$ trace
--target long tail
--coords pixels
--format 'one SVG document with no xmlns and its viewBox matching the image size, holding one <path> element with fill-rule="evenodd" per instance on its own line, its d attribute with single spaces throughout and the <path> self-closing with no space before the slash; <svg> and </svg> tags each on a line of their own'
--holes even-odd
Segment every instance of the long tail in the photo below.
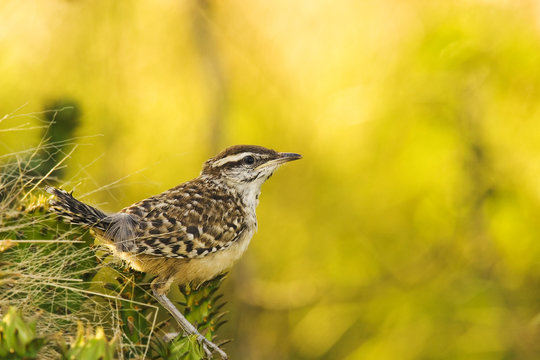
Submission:
<svg viewBox="0 0 540 360">
<path fill-rule="evenodd" d="M 106 231 L 106 228 L 102 228 L 103 224 L 102 220 L 106 218 L 107 214 L 74 198 L 71 194 L 63 190 L 51 187 L 49 187 L 45 190 L 56 197 L 49 200 L 50 209 L 61 216 L 65 221 L 69 223 L 86 227 L 95 227 L 100 230 Z"/>
<path fill-rule="evenodd" d="M 45 190 L 56 197 L 49 199 L 50 209 L 62 217 L 66 222 L 85 227 L 89 227 L 97 230 L 100 234 L 113 241 L 119 251 L 133 251 L 135 247 L 134 238 L 134 228 L 136 221 L 131 215 L 124 213 L 116 213 L 108 215 L 98 209 L 84 203 L 76 199 L 69 193 L 63 190 L 51 187 L 49 187 Z"/>
</svg>

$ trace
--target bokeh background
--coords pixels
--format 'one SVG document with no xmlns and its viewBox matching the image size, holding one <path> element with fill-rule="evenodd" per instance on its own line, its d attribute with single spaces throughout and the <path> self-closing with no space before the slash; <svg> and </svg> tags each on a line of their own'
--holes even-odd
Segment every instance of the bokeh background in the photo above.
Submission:
<svg viewBox="0 0 540 360">
<path fill-rule="evenodd" d="M 418 0 L 176 1 L 2 0 L 0 6 L 0 115 L 13 114 L 0 122 L 0 127 L 38 127 L 48 117 L 40 112 L 70 105 L 75 151 L 64 161 L 63 182 L 84 200 L 111 212 L 197 176 L 203 161 L 230 144 L 257 144 L 303 154 L 304 159 L 284 167 L 264 186 L 258 211 L 259 229 L 246 255 L 231 273 L 224 287 L 230 313 L 221 335 L 235 340 L 225 347 L 234 359 L 540 359 L 540 24 L 540 6 L 536 1 L 466 0 L 427 2 Z M 0 154 L 35 145 L 44 134 L 37 128 L 29 133 L 0 132 Z"/>
</svg>

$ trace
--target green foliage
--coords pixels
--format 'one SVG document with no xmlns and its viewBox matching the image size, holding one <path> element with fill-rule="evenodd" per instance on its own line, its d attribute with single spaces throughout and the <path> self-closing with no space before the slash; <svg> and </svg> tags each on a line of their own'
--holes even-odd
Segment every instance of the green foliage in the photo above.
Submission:
<svg viewBox="0 0 540 360">
<path fill-rule="evenodd" d="M 76 338 L 68 345 L 62 341 L 59 342 L 60 353 L 63 360 L 113 360 L 115 351 L 115 340 L 108 341 L 105 336 L 103 328 L 99 327 L 96 328 L 95 334 L 93 334 L 91 329 L 84 330 L 83 324 L 79 323 L 77 334 Z"/>
<path fill-rule="evenodd" d="M 146 283 L 147 278 L 144 274 L 136 273 L 124 268 L 115 266 L 112 264 L 109 266 L 102 266 L 92 279 L 89 289 L 93 293 L 106 295 L 107 297 L 97 295 L 93 296 L 87 300 L 87 304 L 98 303 L 104 308 L 111 307 L 115 308 L 116 315 L 107 319 L 102 319 L 108 323 L 110 327 L 114 326 L 112 322 L 117 322 L 122 335 L 122 339 L 128 344 L 139 346 L 146 343 L 155 326 L 155 314 L 156 306 L 153 305 L 154 301 L 147 288 L 137 284 Z M 114 261 L 107 255 L 102 261 Z M 128 351 L 133 350 L 127 347 L 123 351 Z M 100 252 L 101 256 L 106 253 Z"/>
<path fill-rule="evenodd" d="M 46 337 L 36 335 L 36 320 L 28 322 L 15 307 L 10 307 L 0 322 L 0 358 L 7 360 L 22 360 L 37 359 L 39 354 L 43 347 L 49 343 L 55 343 L 54 345 L 59 351 L 61 358 L 67 360 L 110 360 L 114 359 L 115 348 L 114 339 L 111 341 L 107 341 L 102 327 L 98 327 L 94 335 L 90 328 L 85 331 L 81 323 L 78 324 L 77 336 L 67 344 L 64 339 L 60 335 Z"/>
<path fill-rule="evenodd" d="M 184 307 L 184 313 L 186 317 L 192 324 L 196 324 L 201 331 L 206 332 L 206 337 L 210 340 L 212 340 L 217 330 L 225 322 L 221 320 L 224 314 L 219 311 L 226 303 L 220 302 L 222 295 L 217 293 L 225 275 L 220 275 L 214 279 L 203 284 L 197 288 L 193 288 L 188 285 L 181 287 L 181 291 L 185 299 L 185 303 L 181 303 Z"/>
<path fill-rule="evenodd" d="M 188 285 L 180 288 L 183 299 L 179 304 L 188 321 L 195 325 L 204 336 L 215 343 L 217 330 L 226 322 L 223 319 L 225 313 L 219 311 L 226 304 L 220 300 L 222 296 L 217 293 L 225 275 L 221 275 L 207 282 L 196 288 L 193 288 Z M 169 344 L 158 338 L 153 342 L 153 348 L 157 356 L 155 359 L 184 359 L 188 360 L 195 359 L 200 359 L 205 357 L 204 351 L 194 337 L 186 337 L 181 334 Z M 218 346 L 227 343 L 228 341 L 217 342 Z"/>
<path fill-rule="evenodd" d="M 47 337 L 37 336 L 35 332 L 36 325 L 34 321 L 28 322 L 23 319 L 19 311 L 14 307 L 10 307 L 0 322 L 0 358 L 8 360 L 16 360 L 35 359 L 39 351 L 47 341 Z"/>
<path fill-rule="evenodd" d="M 88 287 L 84 284 L 93 277 L 98 264 L 89 247 L 93 240 L 86 230 L 73 228 L 58 221 L 47 212 L 46 198 L 42 196 L 28 196 L 25 202 L 5 213 L 0 224 L 0 236 L 4 244 L 11 245 L 5 252 L 0 252 L 1 270 L 3 281 L 5 286 L 1 288 L 3 295 L 0 300 L 3 305 L 15 305 L 28 311 L 44 310 L 51 321 L 46 324 L 53 331 L 64 329 L 67 324 L 73 324 L 72 318 L 82 315 L 88 310 L 80 307 L 86 296 L 80 291 Z"/>
</svg>

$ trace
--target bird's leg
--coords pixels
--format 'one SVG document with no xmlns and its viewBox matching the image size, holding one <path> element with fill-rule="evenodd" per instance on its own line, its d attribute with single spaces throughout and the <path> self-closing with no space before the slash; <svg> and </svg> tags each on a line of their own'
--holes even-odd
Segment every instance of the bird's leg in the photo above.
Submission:
<svg viewBox="0 0 540 360">
<path fill-rule="evenodd" d="M 184 332 L 188 335 L 195 335 L 198 342 L 202 343 L 203 348 L 208 357 L 211 358 L 212 356 L 210 349 L 217 352 L 224 360 L 228 358 L 225 352 L 212 342 L 200 334 L 196 328 L 190 323 L 178 309 L 168 298 L 163 291 L 163 286 L 162 288 L 158 282 L 159 277 L 152 282 L 152 290 L 155 297 L 170 313 L 178 323 Z"/>
</svg>

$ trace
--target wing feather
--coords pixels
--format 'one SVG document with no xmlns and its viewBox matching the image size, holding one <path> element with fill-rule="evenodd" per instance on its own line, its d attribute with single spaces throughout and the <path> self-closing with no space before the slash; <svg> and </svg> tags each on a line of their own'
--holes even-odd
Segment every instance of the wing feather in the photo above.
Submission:
<svg viewBox="0 0 540 360">
<path fill-rule="evenodd" d="M 224 193 L 224 188 L 204 186 L 205 192 L 201 191 L 201 183 L 194 180 L 167 191 L 134 204 L 122 210 L 136 219 L 134 227 L 134 237 L 135 247 L 129 252 L 173 258 L 200 258 L 227 248 L 240 238 L 247 229 L 245 222 L 246 217 L 242 207 L 239 202 Z"/>
</svg>

